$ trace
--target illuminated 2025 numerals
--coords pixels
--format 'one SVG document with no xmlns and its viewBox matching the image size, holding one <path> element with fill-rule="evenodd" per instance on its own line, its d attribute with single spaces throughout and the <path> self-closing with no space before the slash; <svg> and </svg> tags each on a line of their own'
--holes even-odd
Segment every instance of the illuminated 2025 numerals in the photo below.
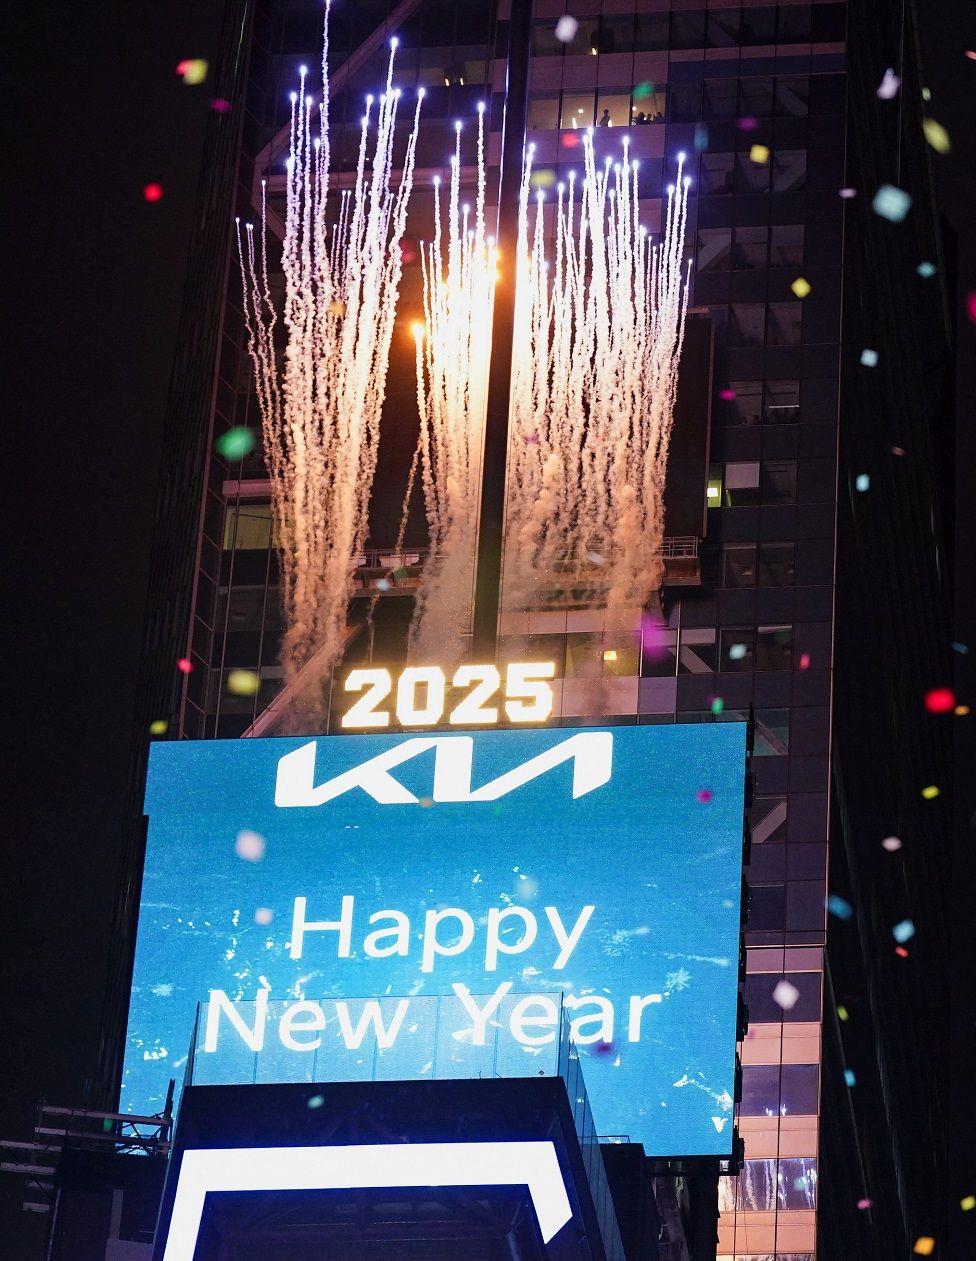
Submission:
<svg viewBox="0 0 976 1261">
<path fill-rule="evenodd" d="M 404 669 L 396 680 L 395 718 L 402 727 L 434 726 L 445 720 L 447 681 L 444 671 L 438 666 L 411 666 Z M 544 722 L 552 714 L 554 662 L 532 663 L 513 663 L 506 666 L 502 706 L 509 721 L 516 723 Z M 499 704 L 489 704 L 502 688 L 501 673 L 495 665 L 469 664 L 458 667 L 451 679 L 452 690 L 470 689 L 447 713 L 446 720 L 450 725 L 472 726 L 497 724 L 499 720 Z M 351 671 L 344 683 L 346 693 L 364 693 L 341 718 L 341 727 L 347 729 L 381 729 L 391 725 L 391 713 L 378 707 L 393 692 L 394 680 L 389 670 L 382 668 L 359 668 Z"/>
</svg>

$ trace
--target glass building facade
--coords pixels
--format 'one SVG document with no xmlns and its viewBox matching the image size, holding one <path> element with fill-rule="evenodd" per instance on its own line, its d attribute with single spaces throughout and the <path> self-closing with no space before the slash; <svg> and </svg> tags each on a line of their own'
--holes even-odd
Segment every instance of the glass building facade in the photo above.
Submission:
<svg viewBox="0 0 976 1261">
<path fill-rule="evenodd" d="M 660 228 L 662 197 L 680 151 L 687 153 L 692 180 L 686 248 L 694 258 L 692 307 L 713 326 L 714 349 L 706 528 L 700 541 L 698 585 L 664 585 L 664 650 L 642 655 L 637 640 L 606 637 L 599 609 L 555 610 L 501 630 L 530 635 L 540 654 L 557 660 L 566 717 L 573 717 L 572 681 L 612 676 L 610 718 L 674 724 L 755 717 L 745 995 L 749 1013 L 736 1122 L 745 1147 L 743 1171 L 721 1184 L 718 1255 L 721 1261 L 811 1261 L 817 1255 L 829 839 L 831 807 L 838 496 L 853 504 L 857 469 L 838 465 L 845 285 L 855 284 L 849 183 L 863 202 L 894 170 L 852 170 L 852 155 L 866 155 L 870 138 L 850 136 L 849 6 L 833 2 L 739 3 L 717 0 L 535 0 L 527 124 L 538 166 L 560 177 L 579 163 L 580 128 L 595 126 L 607 147 L 625 132 L 640 164 L 641 219 L 653 232 Z M 159 623 L 156 654 L 188 657 L 194 669 L 155 694 L 153 718 L 166 711 L 172 738 L 240 737 L 281 688 L 278 575 L 267 480 L 259 451 L 229 463 L 212 444 L 229 427 L 261 428 L 242 323 L 232 232 L 213 225 L 222 304 L 209 321 L 210 396 L 199 386 L 192 420 L 199 454 L 182 466 L 201 485 L 192 570 L 168 570 L 173 597 Z M 399 35 L 396 82 L 426 87 L 401 302 L 406 323 L 420 302 L 415 242 L 426 234 L 429 177 L 446 169 L 456 118 L 473 119 L 478 101 L 490 103 L 489 190 L 497 180 L 505 86 L 507 0 L 360 0 L 335 6 L 331 38 L 334 151 L 346 172 L 355 161 L 362 96 L 383 82 L 390 35 Z M 322 6 L 303 0 L 230 6 L 238 39 L 225 58 L 234 160 L 228 159 L 237 215 L 254 218 L 256 180 L 268 175 L 272 210 L 280 197 L 289 103 L 299 64 L 317 65 Z M 420 563 L 424 532 L 412 521 L 405 555 L 393 555 L 406 471 L 416 438 L 417 416 L 405 412 L 393 386 L 360 588 L 375 595 L 390 571 Z M 387 665 L 402 658 L 410 601 L 396 592 L 378 601 L 373 636 L 351 652 Z M 256 696 L 233 695 L 225 682 L 235 668 L 260 674 Z M 412 372 L 412 348 L 398 331 L 391 372 Z M 917 227 L 925 257 L 939 263 L 935 221 Z M 569 40 L 556 39 L 555 23 L 567 10 L 577 21 Z M 938 274 L 912 300 L 938 303 Z M 862 13 L 860 37 L 865 44 L 877 34 Z M 848 1107 L 850 1093 L 839 1083 L 836 1107 Z M 884 56 L 893 34 L 885 30 L 875 56 Z M 866 52 L 861 75 L 875 73 Z"/>
</svg>

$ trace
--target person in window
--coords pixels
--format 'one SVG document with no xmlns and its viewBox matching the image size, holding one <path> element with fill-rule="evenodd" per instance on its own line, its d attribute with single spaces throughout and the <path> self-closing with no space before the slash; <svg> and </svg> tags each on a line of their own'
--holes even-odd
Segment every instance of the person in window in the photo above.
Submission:
<svg viewBox="0 0 976 1261">
<path fill-rule="evenodd" d="M 639 111 L 636 116 L 635 121 L 635 125 L 645 125 L 649 120 L 644 111 Z"/>
<path fill-rule="evenodd" d="M 648 122 L 659 123 L 664 121 L 663 113 L 659 110 L 657 110 L 652 117 L 648 116 Z"/>
<path fill-rule="evenodd" d="M 612 126 L 612 122 L 609 108 L 605 108 L 598 124 L 601 127 L 608 127 Z"/>
</svg>

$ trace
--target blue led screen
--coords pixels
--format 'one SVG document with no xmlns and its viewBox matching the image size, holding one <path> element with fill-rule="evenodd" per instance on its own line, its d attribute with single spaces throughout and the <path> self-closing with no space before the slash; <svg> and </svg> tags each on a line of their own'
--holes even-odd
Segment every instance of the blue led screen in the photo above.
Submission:
<svg viewBox="0 0 976 1261">
<path fill-rule="evenodd" d="M 329 1080 L 329 1037 L 355 1055 L 366 1028 L 421 1075 L 432 1070 L 426 1055 L 408 1056 L 427 995 L 444 995 L 456 1003 L 472 1040 L 499 1028 L 525 1059 L 524 1076 L 556 1036 L 552 1017 L 561 995 L 579 1051 L 597 1131 L 641 1141 L 652 1155 L 727 1155 L 731 1152 L 745 769 L 745 724 L 723 724 L 415 733 L 158 743 L 151 750 L 146 800 L 149 822 L 121 1105 L 140 1114 L 162 1107 L 169 1078 L 182 1075 L 198 1003 L 209 1003 L 215 1051 L 240 1053 L 240 1081 L 251 1081 L 255 1048 L 281 1066 L 282 1080 L 298 1080 L 315 1050 L 316 1080 Z M 343 999 L 382 999 L 350 1017 Z M 210 1053 L 201 1039 L 197 1064 Z"/>
</svg>

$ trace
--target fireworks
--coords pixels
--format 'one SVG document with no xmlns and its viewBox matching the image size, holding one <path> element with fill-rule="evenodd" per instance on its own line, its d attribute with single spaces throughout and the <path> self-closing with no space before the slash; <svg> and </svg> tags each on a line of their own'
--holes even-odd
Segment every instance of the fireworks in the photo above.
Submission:
<svg viewBox="0 0 976 1261">
<path fill-rule="evenodd" d="M 342 192 L 330 224 L 329 179 L 328 2 L 322 55 L 323 97 L 317 111 L 305 91 L 306 73 L 292 99 L 283 252 L 285 353 L 280 367 L 274 350 L 278 317 L 271 295 L 268 268 L 266 189 L 258 241 L 252 224 L 238 234 L 245 324 L 262 419 L 264 444 L 281 547 L 283 600 L 286 624 L 282 655 L 286 682 L 292 682 L 314 655 L 315 679 L 302 678 L 307 708 L 317 709 L 316 691 L 343 648 L 355 557 L 364 546 L 402 262 L 401 247 L 411 189 L 421 97 L 419 93 L 397 187 L 393 186 L 393 145 L 401 92 L 392 86 L 396 41 L 392 41 L 385 90 L 376 101 L 367 96 L 353 189 Z"/>
</svg>

